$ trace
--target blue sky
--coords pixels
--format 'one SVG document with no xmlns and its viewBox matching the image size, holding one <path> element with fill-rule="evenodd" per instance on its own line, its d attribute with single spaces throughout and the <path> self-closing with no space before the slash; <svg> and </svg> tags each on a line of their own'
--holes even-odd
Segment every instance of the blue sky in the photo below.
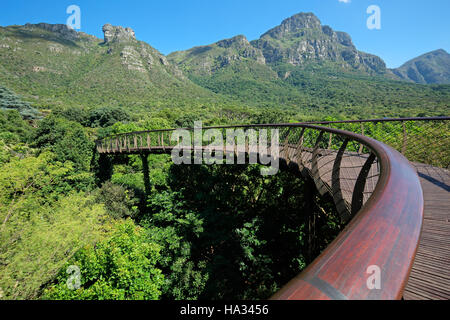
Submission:
<svg viewBox="0 0 450 320">
<path fill-rule="evenodd" d="M 348 32 L 359 50 L 375 54 L 384 59 L 389 67 L 397 67 L 408 60 L 424 53 L 441 48 L 450 53 L 450 0 L 444 0 L 264 0 L 146 0 L 130 0 L 126 1 L 110 0 L 53 0 L 27 1 L 23 0 L 3 1 L 0 13 L 0 26 L 19 24 L 44 22 L 53 23 L 65 23 L 68 17 L 65 9 L 70 5 L 78 5 L 81 10 L 81 31 L 103 38 L 101 27 L 106 23 L 134 28 L 138 39 L 145 41 L 166 55 L 173 51 L 188 49 L 194 46 L 208 44 L 243 33 L 250 40 L 256 39 L 267 30 L 279 24 L 282 20 L 299 12 L 314 12 L 322 22 L 336 30 Z M 378 5 L 381 10 L 381 30 L 369 30 L 365 24 L 369 15 L 365 12 L 370 5 Z"/>
</svg>

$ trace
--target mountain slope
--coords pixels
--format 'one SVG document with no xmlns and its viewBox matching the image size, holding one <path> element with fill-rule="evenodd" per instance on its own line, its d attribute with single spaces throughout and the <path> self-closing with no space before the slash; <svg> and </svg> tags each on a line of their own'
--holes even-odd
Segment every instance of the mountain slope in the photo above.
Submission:
<svg viewBox="0 0 450 320">
<path fill-rule="evenodd" d="M 214 92 L 240 98 L 243 101 L 247 101 L 251 103 L 257 101 L 270 103 L 272 99 L 268 96 L 276 93 L 283 96 L 288 96 L 294 93 L 292 89 L 285 86 L 279 79 L 277 72 L 267 65 L 264 57 L 262 51 L 252 46 L 244 36 L 240 35 L 229 39 L 222 40 L 216 43 L 205 46 L 195 47 L 189 50 L 171 53 L 167 59 L 179 67 L 190 79 L 199 85 Z"/>
<path fill-rule="evenodd" d="M 439 50 L 433 51 L 420 56 L 409 61 L 400 67 L 392 70 L 397 76 L 404 80 L 410 81 L 423 84 L 450 84 L 450 55 L 445 50 L 441 49 Z"/>
<path fill-rule="evenodd" d="M 146 43 L 136 40 L 133 30 L 105 25 L 103 29 L 105 36 L 104 40 L 69 29 L 64 25 L 52 25 L 43 23 L 38 25 L 12 26 L 0 29 L 0 83 L 23 95 L 31 102 L 43 108 L 59 105 L 69 106 L 82 105 L 87 107 L 116 105 L 124 107 L 170 105 L 184 105 L 194 101 L 200 103 L 214 103 L 217 99 L 212 93 L 196 85 L 187 79 L 178 68 L 168 62 L 166 57 Z"/>
<path fill-rule="evenodd" d="M 176 120 L 184 117 L 189 120 L 209 118 L 212 122 L 246 121 L 246 115 L 268 109 L 278 114 L 291 115 L 293 120 L 319 119 L 326 115 L 349 117 L 364 117 L 430 115 L 447 115 L 450 102 L 450 86 L 431 86 L 391 80 L 399 78 L 379 58 L 357 50 L 349 35 L 322 25 L 312 13 L 301 13 L 283 21 L 280 25 L 263 34 L 260 39 L 251 42 L 241 35 L 209 45 L 173 53 L 166 57 L 148 44 L 137 40 L 133 30 L 109 25 L 103 27 L 104 39 L 71 30 L 64 25 L 39 24 L 35 25 L 0 27 L 0 85 L 18 94 L 32 106 L 42 111 L 73 108 L 89 109 L 103 107 L 116 107 L 131 111 L 133 118 L 160 117 Z"/>
</svg>

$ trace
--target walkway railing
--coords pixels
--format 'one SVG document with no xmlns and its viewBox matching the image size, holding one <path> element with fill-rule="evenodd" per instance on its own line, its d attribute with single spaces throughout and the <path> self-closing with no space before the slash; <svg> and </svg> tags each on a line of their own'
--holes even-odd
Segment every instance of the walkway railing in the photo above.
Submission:
<svg viewBox="0 0 450 320">
<path fill-rule="evenodd" d="M 221 151 L 232 152 L 236 155 L 258 153 L 249 142 L 248 131 L 255 131 L 258 138 L 259 129 L 279 129 L 279 157 L 284 166 L 313 179 L 320 194 L 330 193 L 342 220 L 350 223 L 317 259 L 272 298 L 277 299 L 400 299 L 406 284 L 418 244 L 423 217 L 423 194 L 416 170 L 400 152 L 417 162 L 448 168 L 448 152 L 436 152 L 424 148 L 419 152 L 415 152 L 418 148 L 417 140 L 446 148 L 448 140 L 448 118 L 416 119 L 394 119 L 290 124 L 278 124 L 210 127 L 201 129 L 203 133 L 210 129 L 221 131 L 225 140 L 228 134 L 248 136 L 244 147 L 229 148 L 224 144 Z M 174 129 L 136 132 L 120 134 L 97 141 L 97 151 L 102 154 L 171 152 L 179 143 L 179 139 L 171 139 Z M 378 271 L 381 278 L 381 288 L 372 288 L 369 283 L 372 270 Z M 192 140 L 187 143 L 193 152 L 196 148 Z M 364 135 L 336 128 L 358 131 Z M 383 132 L 384 128 L 389 128 L 390 135 Z M 269 130 L 269 149 L 271 139 Z M 385 141 L 389 146 L 377 140 Z M 204 145 L 213 142 L 207 140 Z M 201 150 L 210 150 L 205 146 Z"/>
</svg>

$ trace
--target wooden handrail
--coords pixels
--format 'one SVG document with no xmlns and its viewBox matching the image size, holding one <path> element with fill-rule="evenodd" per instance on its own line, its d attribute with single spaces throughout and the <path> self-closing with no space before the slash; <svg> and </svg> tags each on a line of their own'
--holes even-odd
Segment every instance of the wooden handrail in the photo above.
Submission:
<svg viewBox="0 0 450 320">
<path fill-rule="evenodd" d="M 350 141 L 360 144 L 359 152 L 348 152 L 347 156 L 360 157 L 358 180 L 354 186 L 358 197 L 346 201 L 346 205 L 335 203 L 342 214 L 351 217 L 351 206 L 354 202 L 358 209 L 348 225 L 328 247 L 299 275 L 282 288 L 271 298 L 284 300 L 295 299 L 400 299 L 408 279 L 418 245 L 422 225 L 424 203 L 421 185 L 416 171 L 405 157 L 395 150 L 381 142 L 355 133 L 308 123 L 276 124 L 209 127 L 201 129 L 254 128 L 292 128 L 280 139 L 283 143 L 282 154 L 286 163 L 296 162 L 299 169 L 307 164 L 300 158 L 303 153 L 312 153 L 312 166 L 306 169 L 322 190 L 326 190 L 326 183 L 321 175 L 318 165 L 321 141 L 330 148 L 332 144 L 332 135 L 340 138 L 342 143 L 333 166 L 333 179 L 344 179 L 335 171 L 340 170 L 343 153 Z M 128 133 L 117 135 L 96 142 L 99 153 L 119 153 L 123 151 L 117 142 L 121 136 L 135 142 L 132 147 L 128 141 L 127 152 L 132 153 L 171 152 L 175 147 L 158 140 L 156 145 L 149 145 L 149 134 L 173 131 L 175 129 L 166 129 Z M 379 174 L 376 185 L 367 201 L 363 202 L 364 181 L 375 157 L 379 168 Z M 379 269 L 381 278 L 381 289 L 372 288 L 367 284 L 371 274 L 367 272 L 372 265 Z M 304 146 L 305 130 L 316 131 L 330 135 L 319 134 L 313 152 Z M 343 201 L 342 192 L 339 181 L 333 180 L 329 187 L 336 201 Z M 136 137 L 144 134 L 146 142 L 139 146 Z M 362 149 L 367 149 L 372 156 L 360 155 Z M 299 140 L 289 142 L 297 136 Z M 295 130 L 302 130 L 298 136 Z"/>
</svg>

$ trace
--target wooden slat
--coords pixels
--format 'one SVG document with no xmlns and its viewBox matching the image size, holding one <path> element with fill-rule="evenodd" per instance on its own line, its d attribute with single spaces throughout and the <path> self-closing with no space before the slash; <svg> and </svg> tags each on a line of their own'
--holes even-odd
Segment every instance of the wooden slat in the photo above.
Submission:
<svg viewBox="0 0 450 320">
<path fill-rule="evenodd" d="M 424 221 L 418 250 L 408 283 L 405 289 L 404 296 L 404 300 L 446 300 L 450 299 L 450 202 L 450 193 L 441 185 L 436 184 L 426 177 L 431 171 L 436 180 L 450 186 L 450 181 L 441 181 L 443 177 L 449 177 L 447 170 L 423 165 L 416 166 L 419 173 L 425 201 L 424 212 Z"/>
</svg>

